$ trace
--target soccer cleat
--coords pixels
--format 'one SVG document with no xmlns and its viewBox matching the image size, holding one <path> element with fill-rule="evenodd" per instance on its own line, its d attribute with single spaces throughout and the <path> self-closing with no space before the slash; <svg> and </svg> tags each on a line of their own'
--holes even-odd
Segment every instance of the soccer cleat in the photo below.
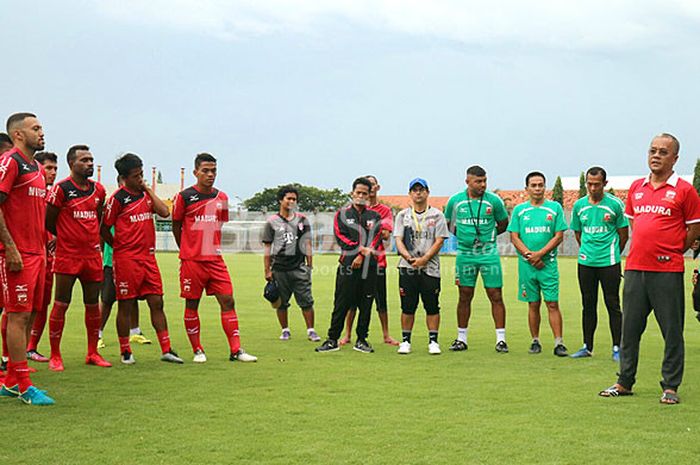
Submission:
<svg viewBox="0 0 700 465">
<path fill-rule="evenodd" d="M 229 359 L 230 361 L 249 362 L 257 362 L 257 357 L 253 355 L 249 354 L 242 349 L 240 349 L 235 353 L 231 353 Z"/>
<path fill-rule="evenodd" d="M 589 351 L 585 345 L 583 347 L 574 353 L 569 356 L 572 358 L 576 358 L 574 359 L 592 357 L 592 352 Z"/>
<path fill-rule="evenodd" d="M 60 356 L 51 356 L 48 366 L 51 371 L 61 372 L 64 371 L 64 367 L 62 359 Z"/>
<path fill-rule="evenodd" d="M 612 355 L 612 360 L 618 363 L 620 362 L 620 350 L 618 346 L 613 346 Z"/>
<path fill-rule="evenodd" d="M 30 405 L 45 406 L 54 405 L 55 401 L 47 395 L 45 391 L 40 390 L 33 386 L 31 386 L 23 393 L 19 394 L 18 398 L 24 403 Z"/>
<path fill-rule="evenodd" d="M 322 339 L 321 338 L 316 332 L 317 331 L 310 331 L 307 336 L 308 340 L 314 342 L 318 342 Z"/>
<path fill-rule="evenodd" d="M 553 355 L 560 357 L 566 357 L 568 356 L 568 352 L 566 347 L 562 344 L 557 344 L 559 345 L 556 345 L 553 351 Z"/>
<path fill-rule="evenodd" d="M 102 349 L 106 348 L 106 345 L 103 338 L 99 338 L 98 341 L 97 347 L 98 349 Z"/>
<path fill-rule="evenodd" d="M 166 362 L 179 364 L 183 364 L 184 362 L 173 350 L 169 350 L 168 352 L 163 353 L 160 359 L 162 361 Z"/>
<path fill-rule="evenodd" d="M 465 351 L 469 348 L 468 347 L 467 343 L 458 339 L 455 339 L 449 348 L 450 351 L 458 352 L 459 351 Z"/>
<path fill-rule="evenodd" d="M 498 353 L 508 353 L 509 351 L 509 349 L 507 343 L 504 341 L 500 341 L 496 344 L 495 349 Z"/>
<path fill-rule="evenodd" d="M 193 362 L 196 363 L 204 363 L 208 360 L 203 350 L 199 349 L 197 349 L 194 353 Z"/>
<path fill-rule="evenodd" d="M 542 347 L 539 341 L 535 340 L 533 340 L 530 347 L 528 351 L 531 354 L 537 354 L 541 353 L 542 349 Z"/>
<path fill-rule="evenodd" d="M 411 343 L 407 341 L 404 341 L 400 343 L 398 348 L 397 351 L 398 354 L 407 354 L 411 353 Z"/>
<path fill-rule="evenodd" d="M 85 364 L 90 365 L 94 365 L 100 367 L 112 367 L 112 364 L 106 360 L 98 353 L 93 353 L 95 354 L 90 354 L 86 356 Z"/>
<path fill-rule="evenodd" d="M 45 363 L 49 361 L 49 358 L 46 357 L 39 353 L 35 350 L 30 350 L 26 352 L 27 359 L 32 361 L 41 363 Z"/>
<path fill-rule="evenodd" d="M 5 357 L 2 357 L 0 364 L 0 371 L 7 372 L 7 365 L 9 360 Z"/>
<path fill-rule="evenodd" d="M 375 351 L 372 347 L 366 340 L 362 339 L 358 339 L 356 343 L 353 347 L 353 350 L 363 353 L 372 353 Z"/>
<path fill-rule="evenodd" d="M 700 322 L 700 311 L 697 311 L 695 317 L 696 315 L 696 319 Z"/>
<path fill-rule="evenodd" d="M 127 365 L 132 365 L 136 363 L 136 361 L 133 355 L 130 351 L 124 351 L 121 355 L 121 363 Z"/>
<path fill-rule="evenodd" d="M 336 340 L 326 339 L 328 340 L 324 341 L 322 345 L 315 348 L 316 353 L 317 352 L 329 352 L 336 351 L 340 350 L 338 343 L 338 341 Z"/>
<path fill-rule="evenodd" d="M 9 397 L 14 398 L 19 396 L 20 394 L 18 385 L 13 386 L 9 387 L 3 384 L 0 388 L 0 397 Z"/>
<path fill-rule="evenodd" d="M 285 341 L 289 340 L 291 337 L 291 332 L 288 330 L 283 330 L 280 336 L 279 337 L 280 340 Z"/>
<path fill-rule="evenodd" d="M 428 351 L 430 355 L 437 355 L 441 354 L 441 349 L 439 344 L 435 341 L 430 341 L 428 347 Z"/>
<path fill-rule="evenodd" d="M 135 334 L 130 336 L 129 341 L 131 343 L 135 343 L 143 345 L 149 344 L 153 343 L 148 339 L 141 333 L 137 334 Z"/>
</svg>

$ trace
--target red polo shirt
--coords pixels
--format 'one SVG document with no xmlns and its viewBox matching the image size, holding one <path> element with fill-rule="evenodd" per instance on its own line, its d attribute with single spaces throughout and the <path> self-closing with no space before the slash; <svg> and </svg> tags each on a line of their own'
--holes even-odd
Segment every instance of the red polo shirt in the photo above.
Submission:
<svg viewBox="0 0 700 465">
<path fill-rule="evenodd" d="M 372 206 L 367 205 L 367 208 L 380 214 L 382 221 L 382 230 L 393 231 L 393 216 L 391 208 L 386 205 L 379 203 Z M 377 255 L 377 260 L 379 268 L 387 268 L 387 263 L 386 254 L 383 240 L 380 240 L 376 249 Z"/>
<path fill-rule="evenodd" d="M 653 189 L 648 177 L 637 180 L 631 185 L 626 202 L 625 216 L 633 220 L 631 248 L 626 262 L 625 270 L 665 272 L 684 272 L 684 245 L 687 234 L 687 225 L 700 222 L 700 198 L 691 184 L 681 179 L 675 172 L 662 186 Z"/>
</svg>

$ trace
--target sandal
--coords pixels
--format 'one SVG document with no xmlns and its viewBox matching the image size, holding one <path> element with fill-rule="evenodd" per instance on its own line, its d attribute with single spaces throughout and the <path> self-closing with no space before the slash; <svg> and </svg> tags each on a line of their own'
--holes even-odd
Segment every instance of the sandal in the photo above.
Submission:
<svg viewBox="0 0 700 465">
<path fill-rule="evenodd" d="M 680 400 L 676 392 L 670 391 L 666 390 L 668 391 L 664 391 L 662 397 L 661 395 L 660 403 L 670 405 L 674 405 L 680 403 Z"/>
<path fill-rule="evenodd" d="M 634 394 L 632 390 L 622 389 L 617 385 L 613 385 L 608 388 L 599 392 L 598 395 L 602 397 L 613 397 L 630 396 Z"/>
</svg>

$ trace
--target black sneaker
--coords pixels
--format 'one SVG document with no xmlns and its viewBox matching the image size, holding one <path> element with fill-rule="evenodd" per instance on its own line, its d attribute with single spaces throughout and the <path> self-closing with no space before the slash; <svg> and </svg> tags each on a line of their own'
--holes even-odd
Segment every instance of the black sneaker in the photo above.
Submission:
<svg viewBox="0 0 700 465">
<path fill-rule="evenodd" d="M 495 349 L 496 351 L 500 353 L 508 353 L 509 351 L 509 349 L 507 343 L 504 341 L 500 341 L 496 344 Z"/>
<path fill-rule="evenodd" d="M 334 340 L 328 339 L 320 346 L 315 348 L 316 353 L 317 352 L 329 352 L 336 351 L 340 350 L 337 340 Z"/>
<path fill-rule="evenodd" d="M 566 357 L 568 356 L 568 352 L 566 347 L 562 344 L 557 344 L 559 345 L 556 345 L 553 351 L 554 355 L 560 357 Z"/>
<path fill-rule="evenodd" d="M 6 372 L 8 371 L 7 367 L 8 363 L 8 360 L 7 360 L 3 357 L 0 363 L 0 371 Z"/>
<path fill-rule="evenodd" d="M 700 311 L 697 311 L 696 314 L 696 318 L 700 323 Z"/>
<path fill-rule="evenodd" d="M 364 353 L 372 353 L 375 351 L 372 347 L 366 340 L 362 339 L 358 339 L 356 343 L 353 347 L 353 350 Z"/>
<path fill-rule="evenodd" d="M 539 341 L 533 340 L 529 350 L 528 352 L 531 354 L 538 354 L 542 352 L 542 347 Z"/>
<path fill-rule="evenodd" d="M 468 345 L 464 342 L 457 339 L 455 339 L 449 348 L 450 351 L 456 351 L 454 352 L 461 351 L 465 351 L 468 349 Z"/>
</svg>

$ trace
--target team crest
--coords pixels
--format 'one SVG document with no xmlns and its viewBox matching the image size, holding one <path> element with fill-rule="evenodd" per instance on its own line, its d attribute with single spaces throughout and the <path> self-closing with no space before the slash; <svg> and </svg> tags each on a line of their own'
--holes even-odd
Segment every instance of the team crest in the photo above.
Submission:
<svg viewBox="0 0 700 465">
<path fill-rule="evenodd" d="M 486 214 L 489 215 L 492 213 L 492 208 L 489 206 L 487 206 L 486 210 Z"/>
<path fill-rule="evenodd" d="M 611 219 L 611 215 L 609 213 L 605 213 L 603 217 L 603 221 L 605 222 L 609 222 Z"/>
<path fill-rule="evenodd" d="M 299 231 L 303 231 L 304 227 L 303 223 L 300 222 L 298 225 L 298 227 Z"/>
<path fill-rule="evenodd" d="M 671 200 L 675 199 L 676 193 L 676 191 L 667 191 L 665 195 L 666 198 L 670 200 Z"/>
<path fill-rule="evenodd" d="M 183 290 L 186 292 L 190 292 L 191 288 L 191 279 L 187 278 L 184 278 L 183 281 Z"/>
<path fill-rule="evenodd" d="M 527 292 L 525 288 L 523 288 L 521 294 L 522 298 L 527 298 Z"/>
<path fill-rule="evenodd" d="M 552 214 L 547 214 L 546 219 L 546 221 L 552 221 L 553 219 L 553 218 Z"/>
<path fill-rule="evenodd" d="M 367 222 L 367 226 L 370 230 L 371 229 L 374 227 L 375 223 L 375 221 L 373 220 L 368 220 Z"/>
<path fill-rule="evenodd" d="M 27 296 L 28 289 L 28 285 L 24 284 L 25 285 L 17 285 L 15 289 L 17 301 L 18 304 L 27 304 L 28 302 L 28 294 Z"/>
<path fill-rule="evenodd" d="M 436 220 L 434 219 L 429 219 L 426 223 L 427 227 L 435 227 L 436 223 Z"/>
<path fill-rule="evenodd" d="M 635 200 L 639 200 L 643 198 L 644 193 L 642 192 L 637 192 L 639 193 L 635 193 Z"/>
</svg>

